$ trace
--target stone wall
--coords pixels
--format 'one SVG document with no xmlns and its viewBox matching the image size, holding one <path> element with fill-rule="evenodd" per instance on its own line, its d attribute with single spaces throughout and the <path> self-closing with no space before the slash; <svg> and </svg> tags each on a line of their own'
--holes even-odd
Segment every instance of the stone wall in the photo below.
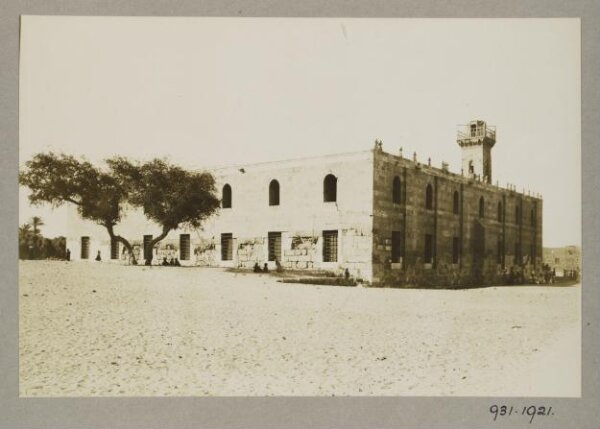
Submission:
<svg viewBox="0 0 600 429">
<path fill-rule="evenodd" d="M 257 261 L 261 266 L 266 262 L 273 270 L 276 262 L 268 260 L 268 232 L 281 232 L 281 264 L 288 269 L 326 270 L 342 273 L 347 268 L 353 276 L 371 281 L 372 221 L 373 196 L 372 191 L 372 151 L 359 152 L 303 159 L 231 167 L 211 170 L 217 179 L 217 191 L 220 197 L 224 185 L 228 184 L 232 191 L 232 208 L 222 208 L 198 230 L 183 229 L 171 232 L 155 251 L 155 257 L 181 257 L 179 250 L 179 234 L 191 234 L 191 256 L 189 261 L 181 261 L 182 265 L 201 265 L 242 268 L 251 268 Z M 68 222 L 67 244 L 74 260 L 79 259 L 81 236 L 89 236 L 91 261 L 99 249 L 105 261 L 110 259 L 110 242 L 106 230 L 90 222 L 81 220 L 74 210 Z M 117 233 L 138 243 L 139 258 L 143 263 L 142 240 L 145 234 L 159 235 L 160 228 L 147 220 L 139 210 L 128 209 L 123 220 L 115 229 Z M 338 243 L 337 262 L 323 262 L 323 231 L 338 231 Z M 323 180 L 329 173 L 337 177 L 337 197 L 335 202 L 324 202 Z M 221 260 L 221 236 L 224 232 L 232 234 L 232 259 L 228 261 Z M 269 183 L 277 179 L 280 188 L 279 205 L 269 205 Z M 298 245 L 298 239 L 305 240 Z M 114 260 L 121 263 L 126 260 Z"/>
<path fill-rule="evenodd" d="M 353 276 L 374 283 L 417 281 L 450 284 L 457 282 L 479 284 L 497 282 L 504 270 L 536 266 L 542 262 L 542 200 L 387 153 L 377 148 L 368 151 L 296 160 L 230 167 L 214 170 L 219 195 L 226 184 L 232 191 L 232 207 L 221 209 L 199 229 L 172 231 L 153 253 L 155 263 L 163 257 L 180 257 L 179 234 L 189 234 L 191 239 L 190 259 L 181 264 L 244 268 L 266 263 L 274 270 L 276 261 L 268 261 L 268 237 L 270 232 L 281 232 L 280 264 L 288 270 L 326 270 L 341 274 L 348 269 Z M 90 236 L 90 261 L 100 249 L 104 261 L 110 258 L 110 245 L 106 231 L 98 225 L 80 220 L 73 209 L 66 241 L 73 259 L 79 258 L 81 236 Z M 158 235 L 160 228 L 147 220 L 139 210 L 129 210 L 115 231 L 135 243 L 137 251 L 142 257 L 142 240 L 145 233 Z M 323 231 L 338 231 L 336 262 L 324 262 Z M 337 197 L 335 202 L 324 202 L 323 182 L 328 173 L 337 177 Z M 232 234 L 232 259 L 222 261 L 221 234 Z M 280 188 L 278 205 L 269 205 L 269 183 L 276 179 Z M 400 202 L 394 202 L 392 194 L 393 182 L 396 175 L 401 181 Z M 399 241 L 399 261 L 391 261 L 394 232 Z M 425 261 L 426 234 L 432 237 L 431 263 Z M 431 208 L 426 208 L 426 191 L 428 184 L 432 190 Z M 458 194 L 458 211 L 454 212 L 454 193 Z M 453 256 L 455 237 L 458 245 L 456 261 Z M 480 216 L 480 198 L 483 198 L 483 216 Z M 126 263 L 126 256 L 113 262 Z"/>
<path fill-rule="evenodd" d="M 505 189 L 380 151 L 376 151 L 374 158 L 373 283 L 405 280 L 411 277 L 450 284 L 454 281 L 489 283 L 496 282 L 504 270 L 509 270 L 511 266 L 537 265 L 541 263 L 542 249 L 542 200 L 513 191 Z M 392 234 L 393 230 L 400 234 L 401 263 L 391 263 Z M 396 176 L 400 178 L 402 193 L 400 203 L 393 203 L 392 184 Z M 425 261 L 425 235 L 431 235 L 433 243 L 431 263 Z M 432 188 L 432 204 L 430 209 L 426 208 L 426 189 L 429 184 Z M 458 239 L 458 259 L 454 261 L 453 254 L 454 238 Z M 454 192 L 458 194 L 458 211 L 454 212 Z M 483 216 L 480 216 L 480 200 L 483 196 Z M 519 206 L 520 222 L 516 218 L 516 206 Z"/>
<path fill-rule="evenodd" d="M 222 233 L 232 233 L 234 240 L 234 258 L 230 261 L 218 261 L 217 265 L 248 268 L 257 262 L 262 266 L 266 261 L 272 270 L 275 266 L 275 261 L 268 261 L 268 232 L 281 232 L 281 265 L 286 269 L 328 270 L 341 273 L 347 268 L 352 275 L 370 281 L 371 275 L 372 217 L 372 151 L 359 152 L 295 160 L 231 167 L 215 170 L 218 192 L 227 184 L 232 188 L 232 207 L 223 209 L 204 226 L 202 235 L 215 239 L 217 254 L 221 255 L 220 238 Z M 323 262 L 323 231 L 338 231 L 338 249 L 336 262 Z M 324 202 L 324 179 L 329 173 L 337 177 L 337 197 L 335 202 Z M 274 179 L 279 183 L 279 205 L 269 205 L 269 185 Z M 239 246 L 248 242 L 256 242 L 251 246 Z"/>
<path fill-rule="evenodd" d="M 578 246 L 564 246 L 566 247 L 550 248 L 544 248 L 544 263 L 548 265 L 552 269 L 556 270 L 557 276 L 562 276 L 571 271 L 575 271 L 579 272 L 581 268 L 581 248 Z"/>
</svg>

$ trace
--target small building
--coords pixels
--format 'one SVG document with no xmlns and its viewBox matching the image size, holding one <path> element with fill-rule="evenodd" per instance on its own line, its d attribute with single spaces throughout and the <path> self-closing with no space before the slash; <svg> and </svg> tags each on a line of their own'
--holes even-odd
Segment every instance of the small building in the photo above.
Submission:
<svg viewBox="0 0 600 429">
<path fill-rule="evenodd" d="M 492 185 L 491 150 L 496 141 L 496 130 L 482 121 L 473 121 L 458 132 L 457 142 L 463 153 L 462 170 L 460 174 L 450 172 L 446 163 L 439 168 L 412 158 L 384 152 L 382 142 L 376 141 L 372 150 L 309 158 L 212 169 L 222 201 L 222 208 L 199 229 L 173 231 L 152 250 L 146 245 L 160 229 L 144 218 L 141 212 L 131 209 L 115 230 L 133 243 L 139 260 L 152 258 L 156 264 L 164 258 L 178 257 L 182 264 L 250 268 L 256 263 L 296 270 L 326 270 L 341 274 L 347 269 L 352 276 L 374 284 L 405 277 L 411 273 L 453 275 L 487 282 L 511 267 L 534 266 L 542 262 L 542 198 Z M 68 244 L 74 259 L 93 259 L 99 249 L 108 260 L 121 261 L 129 259 L 117 243 L 111 243 L 104 228 L 78 218 L 75 212 L 69 222 Z"/>
<path fill-rule="evenodd" d="M 577 246 L 563 246 L 565 247 L 548 248 L 544 248 L 544 255 L 543 262 L 556 272 L 557 277 L 562 277 L 574 273 L 579 273 L 581 265 L 581 249 Z"/>
</svg>

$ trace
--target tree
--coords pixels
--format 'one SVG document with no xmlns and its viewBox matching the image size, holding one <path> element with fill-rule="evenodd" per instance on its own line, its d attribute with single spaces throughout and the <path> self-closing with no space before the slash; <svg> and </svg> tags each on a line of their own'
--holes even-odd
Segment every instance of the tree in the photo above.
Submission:
<svg viewBox="0 0 600 429">
<path fill-rule="evenodd" d="M 206 172 L 191 172 L 171 164 L 164 160 L 156 159 L 143 164 L 133 163 L 122 157 L 118 157 L 107 161 L 121 187 L 126 190 L 128 201 L 132 206 L 141 208 L 147 218 L 158 224 L 161 228 L 161 232 L 149 244 L 150 249 L 167 236 L 169 232 L 183 226 L 198 228 L 204 220 L 214 213 L 220 205 L 220 199 L 216 196 L 215 179 L 211 174 Z"/>
<path fill-rule="evenodd" d="M 50 239 L 48 238 L 43 238 L 43 258 L 60 259 L 66 259 L 66 241 L 65 237 L 61 236 Z"/>
<path fill-rule="evenodd" d="M 30 245 L 29 247 L 31 251 L 29 255 L 29 259 L 38 259 L 43 258 L 43 254 L 44 238 L 42 237 L 40 227 L 44 225 L 43 221 L 39 216 L 35 216 L 31 218 L 30 223 L 32 230 L 32 234 L 30 237 Z"/>
<path fill-rule="evenodd" d="M 31 220 L 31 225 L 33 229 L 33 234 L 37 236 L 38 235 L 40 235 L 40 231 L 39 227 L 42 226 L 44 226 L 44 222 L 43 221 L 40 217 L 36 216 L 33 216 Z"/>
<path fill-rule="evenodd" d="M 90 220 L 106 228 L 111 240 L 116 240 L 124 245 L 132 259 L 132 263 L 136 264 L 132 246 L 127 239 L 117 234 L 114 229 L 122 217 L 124 204 L 128 203 L 142 209 L 147 218 L 157 223 L 161 228 L 161 233 L 150 242 L 150 249 L 165 238 L 170 231 L 186 225 L 196 228 L 219 208 L 220 202 L 216 195 L 215 180 L 211 174 L 204 172 L 191 172 L 159 159 L 142 164 L 118 157 L 106 161 L 109 168 L 106 172 L 83 160 L 79 160 L 72 156 L 63 154 L 58 155 L 50 152 L 36 154 L 19 174 L 19 183 L 32 191 L 28 198 L 33 205 L 47 203 L 57 207 L 65 203 L 71 203 L 77 206 L 78 212 L 83 219 Z"/>
<path fill-rule="evenodd" d="M 100 170 L 87 161 L 79 160 L 72 156 L 63 154 L 58 155 L 51 152 L 37 154 L 30 160 L 25 163 L 25 167 L 19 174 L 19 183 L 32 191 L 28 198 L 32 205 L 47 203 L 55 207 L 68 203 L 74 204 L 82 218 L 92 221 L 106 228 L 110 237 L 122 243 L 127 249 L 132 258 L 132 263 L 136 264 L 132 246 L 125 238 L 115 233 L 114 227 L 121 220 L 122 212 L 122 204 L 127 200 L 127 192 L 110 172 Z"/>
<path fill-rule="evenodd" d="M 44 225 L 42 219 L 38 217 L 33 217 L 29 223 L 26 223 L 19 227 L 18 233 L 19 237 L 19 259 L 43 259 L 52 258 L 65 259 L 66 245 L 66 240 L 64 236 L 56 237 L 52 239 L 46 238 L 42 235 L 39 226 Z"/>
<path fill-rule="evenodd" d="M 32 233 L 31 226 L 28 222 L 19 227 L 18 233 L 19 245 L 19 259 L 31 259 L 31 253 L 30 249 L 32 245 L 32 238 L 33 234 Z"/>
<path fill-rule="evenodd" d="M 43 246 L 44 248 L 44 240 L 39 227 L 45 224 L 40 217 L 35 216 L 28 222 L 19 227 L 19 257 L 22 259 L 39 259 L 44 257 Z"/>
</svg>

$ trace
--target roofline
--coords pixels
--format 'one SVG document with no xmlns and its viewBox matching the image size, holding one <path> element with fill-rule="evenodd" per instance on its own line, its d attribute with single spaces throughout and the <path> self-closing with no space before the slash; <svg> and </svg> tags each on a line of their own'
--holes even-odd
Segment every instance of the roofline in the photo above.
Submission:
<svg viewBox="0 0 600 429">
<path fill-rule="evenodd" d="M 369 150 L 365 150 L 337 153 L 333 153 L 322 155 L 316 155 L 297 158 L 292 158 L 260 162 L 256 163 L 246 163 L 223 165 L 217 166 L 195 167 L 194 170 L 207 170 L 216 172 L 222 170 L 246 167 L 263 166 L 279 164 L 283 164 L 327 158 L 333 158 L 354 155 L 372 153 L 374 149 L 367 149 Z"/>
<path fill-rule="evenodd" d="M 413 167 L 431 171 L 440 176 L 452 176 L 464 183 L 475 184 L 479 186 L 488 187 L 517 194 L 527 198 L 535 199 L 543 202 L 543 194 L 536 192 L 531 192 L 519 191 L 516 185 L 512 188 L 485 182 L 485 181 L 469 177 L 462 174 L 453 172 L 449 169 L 445 170 L 441 168 L 418 161 L 414 161 L 408 158 L 384 151 L 380 151 L 380 153 L 412 165 Z"/>
<path fill-rule="evenodd" d="M 462 175 L 448 170 L 446 171 L 438 167 L 417 161 L 416 162 L 411 159 L 388 152 L 371 148 L 372 149 L 338 153 L 331 153 L 323 155 L 317 155 L 260 162 L 256 163 L 221 165 L 220 166 L 194 167 L 192 168 L 197 171 L 203 170 L 218 173 L 227 170 L 274 165 L 279 164 L 283 166 L 304 161 L 317 160 L 341 157 L 371 153 L 380 153 L 397 159 L 407 163 L 412 164 L 416 167 L 431 170 L 437 174 L 444 176 L 450 175 L 466 183 L 471 183 L 493 188 L 504 191 L 512 192 L 526 197 L 543 201 L 543 196 L 539 193 L 533 193 L 520 192 L 516 186 L 512 188 L 485 182 Z"/>
</svg>

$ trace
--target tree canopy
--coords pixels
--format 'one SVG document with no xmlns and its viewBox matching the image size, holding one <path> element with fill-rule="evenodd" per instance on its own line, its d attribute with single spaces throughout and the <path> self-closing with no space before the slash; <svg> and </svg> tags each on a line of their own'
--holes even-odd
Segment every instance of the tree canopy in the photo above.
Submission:
<svg viewBox="0 0 600 429">
<path fill-rule="evenodd" d="M 41 233 L 40 226 L 44 225 L 43 220 L 37 216 L 33 216 L 30 221 L 20 226 L 18 230 L 19 246 L 19 259 L 44 259 L 48 258 L 61 259 L 65 259 L 66 253 L 66 242 L 65 237 L 46 238 Z"/>
<path fill-rule="evenodd" d="M 185 170 L 162 159 L 156 159 L 142 164 L 133 162 L 121 157 L 107 161 L 111 168 L 121 187 L 126 190 L 128 197 L 128 202 L 133 206 L 141 208 L 146 217 L 161 226 L 162 232 L 149 244 L 153 246 L 165 237 L 169 232 L 182 226 L 199 227 L 203 221 L 218 209 L 220 202 L 216 195 L 215 180 L 211 174 L 204 172 L 194 172 Z"/>
<path fill-rule="evenodd" d="M 25 163 L 25 168 L 20 171 L 19 182 L 31 190 L 29 200 L 34 205 L 47 203 L 57 207 L 65 203 L 71 203 L 77 206 L 78 212 L 83 219 L 90 220 L 106 228 L 111 238 L 123 243 L 133 257 L 132 247 L 128 241 L 115 233 L 114 228 L 122 218 L 124 202 L 143 210 L 146 217 L 159 225 L 163 231 L 149 243 L 152 247 L 166 236 L 169 232 L 182 226 L 199 227 L 203 221 L 217 210 L 220 202 L 216 195 L 215 182 L 214 178 L 210 173 L 188 171 L 161 159 L 156 159 L 144 163 L 134 162 L 122 157 L 116 157 L 106 161 L 108 168 L 103 170 L 84 160 L 80 160 L 70 155 L 50 153 L 38 153 L 30 160 Z"/>
<path fill-rule="evenodd" d="M 19 182 L 30 189 L 29 201 L 34 205 L 48 203 L 56 207 L 68 202 L 76 205 L 79 213 L 84 219 L 91 220 L 103 226 L 116 225 L 121 219 L 121 204 L 126 198 L 125 190 L 119 184 L 112 175 L 97 168 L 87 161 L 79 160 L 72 156 L 64 154 L 55 154 L 51 152 L 37 154 L 30 160 L 25 163 L 25 168 L 19 173 Z"/>
</svg>

